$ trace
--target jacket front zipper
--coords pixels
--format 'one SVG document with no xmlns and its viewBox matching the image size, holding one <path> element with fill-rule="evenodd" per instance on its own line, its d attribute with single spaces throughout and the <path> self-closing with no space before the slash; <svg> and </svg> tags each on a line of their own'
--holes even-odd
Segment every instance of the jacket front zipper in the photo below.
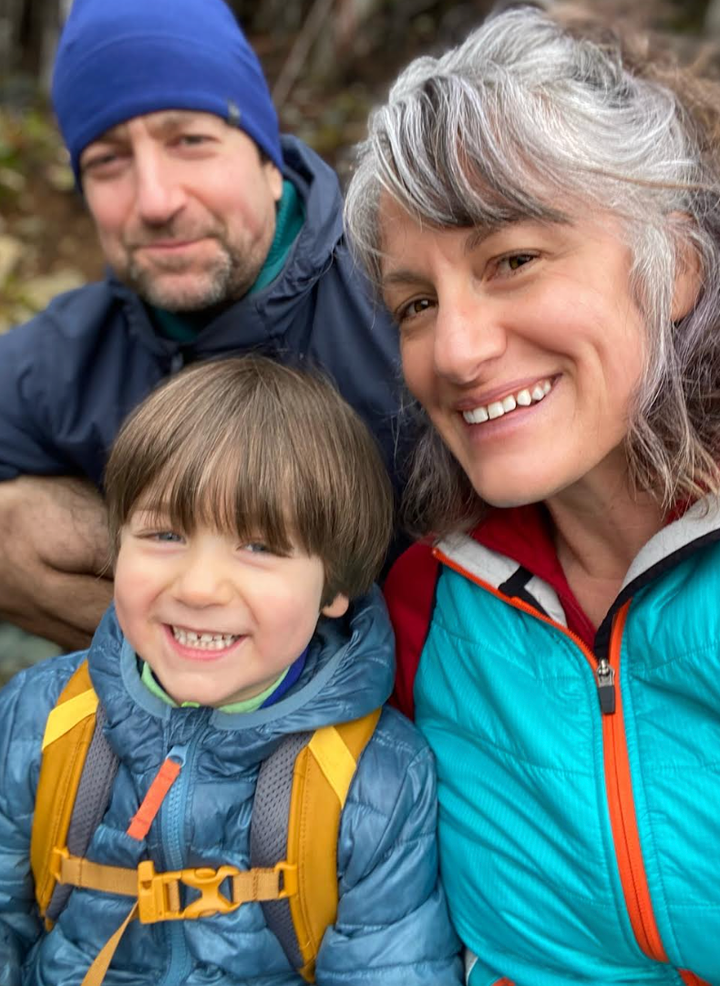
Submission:
<svg viewBox="0 0 720 986">
<path fill-rule="evenodd" d="M 182 870 L 185 859 L 183 836 L 189 786 L 191 781 L 194 753 L 200 738 L 197 734 L 185 746 L 173 746 L 167 757 L 178 759 L 182 765 L 182 769 L 162 806 L 160 815 L 162 848 L 166 870 Z M 184 982 L 190 970 L 189 965 L 190 960 L 185 936 L 184 921 L 169 921 L 165 926 L 170 963 L 162 982 L 163 986 L 178 986 Z"/>
<path fill-rule="evenodd" d="M 616 706 L 613 715 L 604 715 L 602 722 L 606 785 L 611 826 L 622 887 L 633 931 L 642 951 L 657 961 L 667 963 L 668 959 L 656 924 L 644 865 L 635 809 L 623 711 L 621 689 L 616 689 Z M 610 641 L 609 668 L 619 685 L 619 674 L 623 634 L 630 605 L 629 599 L 615 614 Z"/>
<path fill-rule="evenodd" d="M 643 953 L 654 960 L 667 964 L 668 960 L 655 919 L 644 864 L 637 823 L 623 714 L 619 674 L 622 639 L 631 600 L 626 601 L 614 615 L 608 656 L 598 658 L 576 634 L 520 599 L 508 596 L 464 568 L 436 547 L 432 553 L 441 563 L 513 607 L 551 626 L 575 643 L 592 668 L 601 707 L 606 792 L 616 858 L 626 907 L 634 935 Z M 696 986 L 708 986 L 687 970 L 678 970 L 684 982 Z"/>
</svg>

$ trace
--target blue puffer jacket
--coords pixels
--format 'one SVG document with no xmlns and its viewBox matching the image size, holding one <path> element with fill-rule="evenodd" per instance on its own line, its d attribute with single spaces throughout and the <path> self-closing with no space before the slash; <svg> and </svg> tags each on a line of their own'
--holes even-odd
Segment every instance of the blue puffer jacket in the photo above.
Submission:
<svg viewBox="0 0 720 986">
<path fill-rule="evenodd" d="M 253 350 L 284 360 L 323 368 L 380 442 L 389 471 L 394 475 L 398 369 L 397 334 L 383 308 L 375 303 L 362 274 L 352 260 L 343 238 L 341 194 L 335 173 L 301 142 L 289 137 L 283 138 L 284 173 L 301 195 L 306 219 L 280 275 L 267 287 L 242 299 L 210 322 L 194 341 L 182 344 L 157 336 L 138 297 L 112 278 L 57 297 L 46 310 L 20 328 L 0 336 L 0 481 L 21 474 L 86 476 L 99 486 L 108 450 L 124 418 L 162 379 L 194 361 Z"/>
<path fill-rule="evenodd" d="M 173 709 L 147 691 L 139 678 L 136 656 L 120 634 L 112 609 L 106 615 L 88 651 L 92 681 L 108 717 L 107 736 L 121 760 L 109 808 L 89 847 L 88 858 L 133 869 L 141 859 L 151 857 L 159 871 L 226 864 L 248 868 L 250 816 L 258 768 L 285 734 L 359 717 L 385 701 L 393 682 L 392 633 L 378 593 L 355 605 L 349 620 L 321 622 L 299 683 L 275 705 L 246 714 L 228 714 L 207 708 Z M 431 754 L 411 724 L 394 710 L 385 710 L 359 764 L 342 817 L 338 850 L 339 906 L 336 924 L 326 932 L 318 959 L 316 980 L 320 986 L 459 986 L 461 973 L 456 940 L 437 879 L 435 782 Z M 41 933 L 29 867 L 29 842 L 45 720 L 67 679 L 86 654 L 81 653 L 46 662 L 18 675 L 0 694 L 0 984 L 4 986 L 78 986 L 92 961 L 128 912 L 128 898 L 76 890 L 51 933 Z M 132 921 L 124 935 L 104 981 L 108 986 L 300 986 L 302 979 L 291 969 L 258 904 L 248 904 L 225 916 L 145 925 Z M 143 843 L 130 838 L 124 832 L 170 748 L 187 745 L 185 764 Z"/>
</svg>

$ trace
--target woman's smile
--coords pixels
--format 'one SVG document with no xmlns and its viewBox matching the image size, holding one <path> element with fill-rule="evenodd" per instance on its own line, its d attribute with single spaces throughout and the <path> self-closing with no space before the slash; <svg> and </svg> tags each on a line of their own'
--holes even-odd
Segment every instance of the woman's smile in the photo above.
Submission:
<svg viewBox="0 0 720 986">
<path fill-rule="evenodd" d="M 461 411 L 462 415 L 467 424 L 472 425 L 483 424 L 506 416 L 519 409 L 530 407 L 540 402 L 549 394 L 553 387 L 553 378 L 544 378 L 529 386 L 525 386 L 515 392 L 510 392 L 499 398 L 488 399 L 486 403 L 479 403 L 471 409 Z"/>
</svg>

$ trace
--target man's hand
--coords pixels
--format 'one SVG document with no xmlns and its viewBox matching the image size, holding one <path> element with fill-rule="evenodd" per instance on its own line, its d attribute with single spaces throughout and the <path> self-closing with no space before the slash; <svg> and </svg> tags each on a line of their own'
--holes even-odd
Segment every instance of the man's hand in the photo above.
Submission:
<svg viewBox="0 0 720 986">
<path fill-rule="evenodd" d="M 60 477 L 49 478 L 26 476 L 0 484 L 0 617 L 26 630 L 54 641 L 69 650 L 87 647 L 103 612 L 112 598 L 112 579 L 111 558 L 105 506 L 95 487 L 79 479 Z"/>
</svg>

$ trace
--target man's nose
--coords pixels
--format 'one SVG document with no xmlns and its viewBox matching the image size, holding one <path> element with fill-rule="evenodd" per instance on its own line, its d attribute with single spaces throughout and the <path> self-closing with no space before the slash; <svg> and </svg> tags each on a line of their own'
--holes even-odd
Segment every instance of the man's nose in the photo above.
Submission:
<svg viewBox="0 0 720 986">
<path fill-rule="evenodd" d="M 484 364 L 502 355 L 506 348 L 507 336 L 500 312 L 491 302 L 483 303 L 469 290 L 460 297 L 440 298 L 435 326 L 434 345 L 434 358 L 436 373 L 458 385 L 473 384 L 482 373 Z"/>
<path fill-rule="evenodd" d="M 168 224 L 182 209 L 186 200 L 186 195 L 183 187 L 170 162 L 164 159 L 157 148 L 146 149 L 136 155 L 134 163 L 136 179 L 136 210 L 140 219 L 148 225 L 158 226 Z"/>
</svg>

